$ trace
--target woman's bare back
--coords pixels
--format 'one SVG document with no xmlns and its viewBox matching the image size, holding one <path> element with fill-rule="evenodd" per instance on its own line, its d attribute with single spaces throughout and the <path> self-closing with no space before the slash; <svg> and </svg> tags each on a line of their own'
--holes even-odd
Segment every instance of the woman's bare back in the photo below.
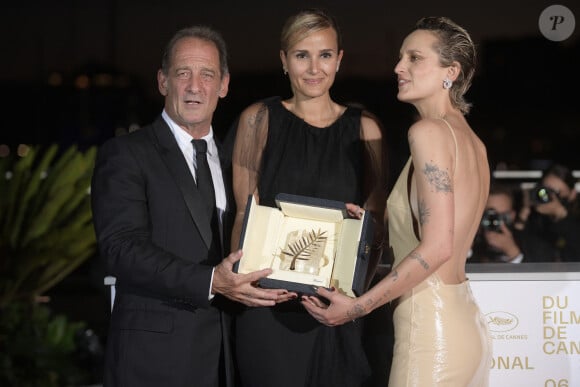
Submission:
<svg viewBox="0 0 580 387">
<path fill-rule="evenodd" d="M 480 223 L 482 215 L 486 205 L 489 189 L 490 173 L 486 149 L 484 144 L 470 127 L 463 116 L 455 116 L 443 121 L 448 124 L 453 132 L 456 141 L 455 168 L 453 179 L 455 210 L 453 253 L 452 258 L 438 269 L 438 274 L 445 283 L 459 283 L 465 280 L 465 265 L 468 253 Z"/>
</svg>

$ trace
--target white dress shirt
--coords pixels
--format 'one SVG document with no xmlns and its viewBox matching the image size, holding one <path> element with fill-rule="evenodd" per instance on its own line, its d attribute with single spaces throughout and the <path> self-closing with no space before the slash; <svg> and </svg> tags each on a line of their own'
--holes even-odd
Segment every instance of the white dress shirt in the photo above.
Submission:
<svg viewBox="0 0 580 387">
<path fill-rule="evenodd" d="M 223 214 L 227 203 L 223 178 L 217 146 L 214 139 L 213 133 L 213 129 L 210 125 L 209 133 L 205 136 L 201 138 L 207 141 L 207 154 L 208 162 L 213 181 L 217 208 L 220 221 L 220 229 L 222 225 Z M 183 154 L 192 175 L 196 180 L 196 156 L 194 147 L 191 141 L 193 137 L 174 122 L 164 110 L 162 113 L 163 118 L 170 128 Z M 208 299 L 212 299 L 214 295 L 210 293 L 213 282 L 213 278 L 214 272 L 212 269 Z"/>
<path fill-rule="evenodd" d="M 216 206 L 221 219 L 227 203 L 219 156 L 217 146 L 214 139 L 213 130 L 210 126 L 209 134 L 201 138 L 207 141 L 207 156 L 214 186 L 216 201 Z M 196 180 L 196 157 L 194 148 L 191 142 L 193 138 L 191 135 L 179 127 L 167 114 L 164 109 L 162 116 L 170 128 L 186 160 L 192 175 Z"/>
</svg>

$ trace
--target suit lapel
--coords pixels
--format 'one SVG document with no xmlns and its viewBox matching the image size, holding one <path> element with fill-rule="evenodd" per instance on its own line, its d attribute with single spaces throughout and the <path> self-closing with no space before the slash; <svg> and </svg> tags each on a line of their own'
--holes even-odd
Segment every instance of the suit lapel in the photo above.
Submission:
<svg viewBox="0 0 580 387">
<path fill-rule="evenodd" d="M 181 151 L 170 129 L 160 116 L 153 124 L 154 143 L 156 144 L 161 157 L 164 161 L 169 171 L 173 177 L 182 194 L 188 209 L 208 249 L 210 248 L 212 239 L 212 233 L 210 224 L 206 216 L 204 216 L 205 212 L 200 195 L 195 185 L 193 177 L 188 167 Z"/>
</svg>

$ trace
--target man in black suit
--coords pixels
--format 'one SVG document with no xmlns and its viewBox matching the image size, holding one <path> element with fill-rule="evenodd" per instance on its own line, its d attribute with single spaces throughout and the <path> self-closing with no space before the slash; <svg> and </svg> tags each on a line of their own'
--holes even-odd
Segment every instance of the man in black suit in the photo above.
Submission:
<svg viewBox="0 0 580 387">
<path fill-rule="evenodd" d="M 232 215 L 229 166 L 221 165 L 218 147 L 213 135 L 212 118 L 219 99 L 225 97 L 228 91 L 229 77 L 225 44 L 219 33 L 207 27 L 197 26 L 178 31 L 168 44 L 158 74 L 158 89 L 165 98 L 164 112 L 153 123 L 130 134 L 111 139 L 100 147 L 92 181 L 92 202 L 94 223 L 101 255 L 109 274 L 116 277 L 116 297 L 112 313 L 108 338 L 105 371 L 105 386 L 230 386 L 233 379 L 228 341 L 228 318 L 226 305 L 233 300 L 252 306 L 271 306 L 289 296 L 284 291 L 260 289 L 254 286 L 255 281 L 271 273 L 269 268 L 245 275 L 232 272 L 232 266 L 242 256 L 240 251 L 227 255 Z M 205 139 L 209 169 L 205 174 L 213 185 L 212 199 L 206 203 L 202 194 L 200 166 L 192 140 Z"/>
<path fill-rule="evenodd" d="M 517 210 L 516 201 L 523 192 L 518 188 L 504 185 L 495 181 L 491 183 L 489 195 L 480 228 L 472 246 L 473 255 L 469 262 L 478 263 L 490 262 L 494 263 L 505 262 L 515 264 L 533 262 L 547 262 L 552 260 L 545 247 L 522 226 L 517 216 Z"/>
</svg>

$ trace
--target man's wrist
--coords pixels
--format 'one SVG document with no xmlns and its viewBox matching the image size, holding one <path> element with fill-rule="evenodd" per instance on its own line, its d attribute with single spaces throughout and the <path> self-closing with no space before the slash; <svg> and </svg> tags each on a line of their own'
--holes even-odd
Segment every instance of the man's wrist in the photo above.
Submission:
<svg viewBox="0 0 580 387">
<path fill-rule="evenodd" d="M 524 257 L 523 252 L 522 254 L 521 252 L 516 255 L 512 257 L 507 257 L 509 256 L 502 257 L 502 259 L 504 262 L 516 264 L 522 262 Z"/>
<path fill-rule="evenodd" d="M 562 220 L 567 217 L 568 213 L 566 208 L 563 205 L 562 208 L 561 206 L 553 217 L 553 221 L 556 222 Z"/>
<path fill-rule="evenodd" d="M 515 241 L 512 241 L 509 248 L 503 249 L 505 256 L 509 257 L 510 260 L 516 257 L 522 253 L 522 252 L 518 245 Z"/>
</svg>

